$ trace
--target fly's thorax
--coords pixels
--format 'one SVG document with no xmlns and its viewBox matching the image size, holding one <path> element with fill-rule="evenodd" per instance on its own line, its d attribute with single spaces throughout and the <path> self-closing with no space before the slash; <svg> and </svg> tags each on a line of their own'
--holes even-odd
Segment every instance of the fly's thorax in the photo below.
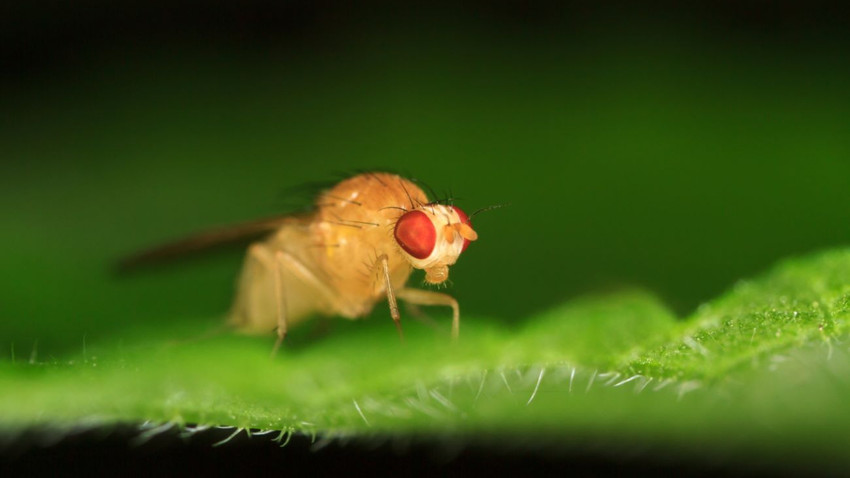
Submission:
<svg viewBox="0 0 850 478">
<path fill-rule="evenodd" d="M 448 279 L 449 267 L 454 264 L 470 242 L 476 240 L 477 236 L 466 214 L 457 207 L 439 204 L 427 204 L 406 212 L 399 217 L 394 226 L 394 237 L 404 256 L 414 268 L 426 270 L 426 283 L 439 284 Z"/>
</svg>

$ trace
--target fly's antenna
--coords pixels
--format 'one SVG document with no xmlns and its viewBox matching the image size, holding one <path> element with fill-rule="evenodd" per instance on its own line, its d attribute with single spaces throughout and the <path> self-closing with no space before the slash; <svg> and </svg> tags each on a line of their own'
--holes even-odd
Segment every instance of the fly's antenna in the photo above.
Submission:
<svg viewBox="0 0 850 478">
<path fill-rule="evenodd" d="M 470 213 L 469 218 L 470 220 L 478 214 L 482 212 L 490 211 L 491 210 L 498 209 L 503 207 L 510 206 L 510 203 L 503 203 L 501 204 L 497 204 L 481 208 L 475 211 L 471 214 Z"/>
</svg>

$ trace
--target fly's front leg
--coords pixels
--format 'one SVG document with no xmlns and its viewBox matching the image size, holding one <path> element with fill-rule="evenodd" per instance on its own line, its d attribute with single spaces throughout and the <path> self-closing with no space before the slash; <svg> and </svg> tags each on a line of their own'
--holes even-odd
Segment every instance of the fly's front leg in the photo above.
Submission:
<svg viewBox="0 0 850 478">
<path fill-rule="evenodd" d="M 459 333 L 459 306 L 457 300 L 448 294 L 425 290 L 409 288 L 403 288 L 397 292 L 397 297 L 407 302 L 417 305 L 426 305 L 447 306 L 451 307 L 453 311 L 452 332 L 452 336 L 453 340 L 457 340 Z"/>
<path fill-rule="evenodd" d="M 395 324 L 401 341 L 404 341 L 403 331 L 400 322 L 400 315 L 394 291 L 392 286 L 387 255 L 383 254 L 377 259 L 380 261 L 385 281 L 385 288 L 389 305 L 391 316 Z"/>
</svg>

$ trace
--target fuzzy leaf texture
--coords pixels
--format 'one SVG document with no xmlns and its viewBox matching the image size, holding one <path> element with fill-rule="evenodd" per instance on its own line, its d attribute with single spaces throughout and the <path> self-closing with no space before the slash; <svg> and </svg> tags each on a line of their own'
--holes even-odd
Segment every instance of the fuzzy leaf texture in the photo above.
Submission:
<svg viewBox="0 0 850 478">
<path fill-rule="evenodd" d="M 633 440 L 690 453 L 764 457 L 768 459 L 847 462 L 850 422 L 850 356 L 847 349 L 847 322 L 850 311 L 850 250 L 835 250 L 783 262 L 759 278 L 738 282 L 729 292 L 699 308 L 695 314 L 680 321 L 657 299 L 641 291 L 630 291 L 575 299 L 511 327 L 470 315 L 463 316 L 460 343 L 450 343 L 447 323 L 406 320 L 407 343 L 399 344 L 389 320 L 382 317 L 355 323 L 334 322 L 331 330 L 317 336 L 307 327 L 272 360 L 268 357 L 273 339 L 214 332 L 209 338 L 179 322 L 145 327 L 80 347 L 58 357 L 16 347 L 0 363 L 0 423 L 7 435 L 33 425 L 48 425 L 58 430 L 87 425 L 146 421 L 157 424 L 214 425 L 337 436 L 431 434 L 457 439 L 507 436 L 555 446 Z"/>
</svg>

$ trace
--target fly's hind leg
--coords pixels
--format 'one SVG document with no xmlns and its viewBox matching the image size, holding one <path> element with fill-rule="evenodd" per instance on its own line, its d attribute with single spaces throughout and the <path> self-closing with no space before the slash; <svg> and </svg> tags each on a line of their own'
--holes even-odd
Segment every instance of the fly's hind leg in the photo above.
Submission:
<svg viewBox="0 0 850 478">
<path fill-rule="evenodd" d="M 288 329 L 286 301 L 286 296 L 284 270 L 284 263 L 281 257 L 281 252 L 275 253 L 274 268 L 274 279 L 275 295 L 277 307 L 277 339 L 271 353 L 271 357 L 274 357 L 286 336 Z"/>
<path fill-rule="evenodd" d="M 267 322 L 262 319 L 272 314 L 276 321 L 277 340 L 271 354 L 274 356 L 286 337 L 290 318 L 296 319 L 290 314 L 303 314 L 316 309 L 326 309 L 336 303 L 337 299 L 329 284 L 322 280 L 298 258 L 288 252 L 274 249 L 263 243 L 256 243 L 249 247 L 247 262 L 241 280 L 236 304 L 234 308 L 232 323 L 239 327 L 247 327 L 255 330 Z M 290 296 L 300 290 L 313 297 L 305 309 L 304 298 Z M 257 282 L 257 276 L 266 278 Z M 265 303 L 273 309 L 267 310 Z M 268 295 L 271 291 L 271 301 Z"/>
<path fill-rule="evenodd" d="M 440 306 L 447 306 L 451 307 L 453 311 L 452 330 L 452 339 L 457 340 L 459 333 L 459 306 L 457 300 L 448 294 L 425 290 L 409 288 L 404 288 L 397 291 L 395 295 L 400 299 L 415 305 Z"/>
<path fill-rule="evenodd" d="M 284 270 L 280 261 L 275 253 L 263 244 L 253 244 L 249 249 L 249 260 L 255 261 L 258 265 L 271 273 L 273 277 L 272 285 L 275 301 L 277 324 L 276 330 L 278 338 L 272 351 L 272 356 L 275 355 L 286 335 L 288 329 Z M 248 311 L 248 317 L 254 316 L 257 312 L 256 310 Z"/>
<path fill-rule="evenodd" d="M 272 357 L 276 354 L 286 336 L 288 323 L 286 306 L 287 278 L 295 278 L 308 285 L 320 294 L 327 303 L 334 303 L 336 298 L 329 286 L 318 277 L 302 262 L 292 255 L 284 251 L 275 251 L 274 256 L 275 285 L 278 315 L 277 333 L 278 338 L 272 351 Z"/>
</svg>

